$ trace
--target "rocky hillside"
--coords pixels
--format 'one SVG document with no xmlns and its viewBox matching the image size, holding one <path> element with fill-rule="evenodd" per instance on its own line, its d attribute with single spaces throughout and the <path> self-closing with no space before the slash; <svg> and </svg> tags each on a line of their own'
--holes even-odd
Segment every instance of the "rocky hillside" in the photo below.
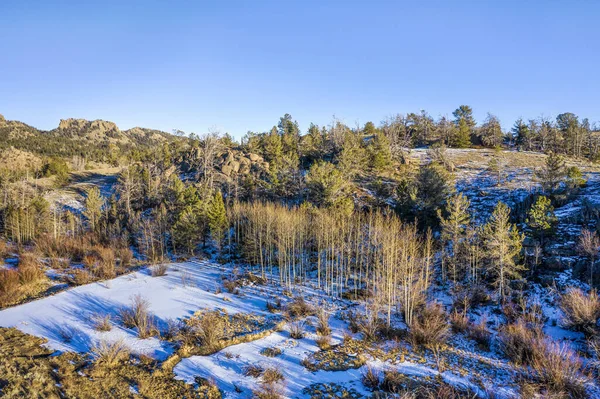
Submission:
<svg viewBox="0 0 600 399">
<path fill-rule="evenodd" d="M 19 121 L 7 120 L 0 114 L 0 149 L 14 148 L 40 156 L 61 156 L 66 157 L 85 154 L 89 158 L 101 157 L 106 155 L 106 149 L 112 146 L 123 149 L 132 148 L 149 148 L 176 138 L 165 132 L 156 130 L 137 127 L 127 130 L 121 130 L 114 122 L 99 120 L 91 121 L 71 118 L 61 120 L 58 127 L 49 131 L 41 130 Z M 103 149 L 104 154 L 99 150 Z"/>
</svg>

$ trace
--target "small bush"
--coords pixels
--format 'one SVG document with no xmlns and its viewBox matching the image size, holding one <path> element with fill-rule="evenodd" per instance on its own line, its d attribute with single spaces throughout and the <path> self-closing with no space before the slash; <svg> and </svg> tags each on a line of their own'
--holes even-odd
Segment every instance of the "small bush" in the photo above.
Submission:
<svg viewBox="0 0 600 399">
<path fill-rule="evenodd" d="M 372 391 L 379 389 L 381 382 L 381 375 L 379 371 L 368 365 L 366 369 L 362 374 L 362 378 L 361 378 L 363 385 L 367 388 Z"/>
<path fill-rule="evenodd" d="M 290 337 L 294 339 L 301 339 L 304 337 L 305 327 L 305 323 L 302 321 L 293 321 L 295 322 L 291 322 L 287 325 L 289 326 Z"/>
<path fill-rule="evenodd" d="M 71 284 L 78 285 L 83 285 L 88 284 L 94 281 L 95 277 L 90 271 L 83 269 L 74 269 L 71 275 L 68 279 Z"/>
<path fill-rule="evenodd" d="M 243 370 L 245 376 L 247 376 L 255 378 L 259 378 L 263 373 L 265 371 L 264 368 L 258 365 L 248 365 L 250 366 L 246 366 Z"/>
<path fill-rule="evenodd" d="M 450 320 L 452 331 L 456 333 L 461 333 L 467 330 L 469 326 L 469 322 L 468 318 L 465 313 L 454 310 L 450 315 Z"/>
<path fill-rule="evenodd" d="M 281 310 L 282 305 L 280 299 L 277 299 L 275 302 L 267 301 L 266 306 L 267 310 L 272 313 L 275 313 Z"/>
<path fill-rule="evenodd" d="M 326 350 L 330 348 L 331 346 L 331 337 L 328 335 L 320 335 L 315 341 L 318 347 L 322 350 Z"/>
<path fill-rule="evenodd" d="M 21 284 L 25 285 L 38 283 L 46 278 L 46 277 L 42 269 L 42 264 L 38 257 L 34 254 L 29 252 L 19 254 L 18 270 Z"/>
<path fill-rule="evenodd" d="M 114 249 L 110 248 L 97 246 L 94 249 L 94 251 L 97 255 L 99 261 L 96 266 L 95 274 L 99 277 L 103 279 L 107 279 L 114 278 L 116 275 L 115 267 L 116 261 Z"/>
<path fill-rule="evenodd" d="M 96 331 L 106 332 L 112 330 L 111 317 L 110 315 L 100 316 L 98 315 L 93 318 L 93 326 Z"/>
<path fill-rule="evenodd" d="M 482 318 L 479 323 L 476 324 L 470 323 L 468 327 L 468 334 L 469 338 L 473 339 L 479 346 L 481 348 L 485 350 L 490 350 L 491 340 L 492 336 L 490 331 L 487 328 L 487 322 L 485 318 Z"/>
<path fill-rule="evenodd" d="M 266 384 L 262 383 L 259 389 L 253 391 L 252 394 L 254 399 L 280 399 L 284 398 L 284 394 L 282 388 L 276 384 Z"/>
<path fill-rule="evenodd" d="M 166 264 L 162 263 L 157 265 L 152 266 L 151 271 L 151 273 L 152 277 L 156 277 L 165 276 L 169 267 Z"/>
<path fill-rule="evenodd" d="M 545 340 L 540 346 L 539 354 L 535 356 L 531 363 L 531 367 L 534 371 L 534 378 L 545 387 L 547 391 L 554 393 L 559 393 L 566 392 L 569 398 L 587 398 L 585 385 L 589 380 L 582 374 L 582 361 L 569 349 L 563 345 Z"/>
<path fill-rule="evenodd" d="M 5 306 L 15 300 L 19 293 L 20 289 L 20 279 L 19 274 L 16 270 L 6 269 L 0 269 L 0 306 Z"/>
<path fill-rule="evenodd" d="M 152 336 L 158 335 L 158 331 L 155 325 L 153 318 L 149 313 L 149 301 L 138 294 L 133 297 L 131 307 L 126 309 L 122 310 L 121 315 L 123 323 L 127 328 L 137 328 L 139 337 L 143 339 Z"/>
<path fill-rule="evenodd" d="M 98 367 L 112 368 L 129 359 L 130 354 L 123 341 L 118 341 L 111 343 L 104 341 L 102 341 L 91 349 L 92 353 L 95 358 L 95 365 Z"/>
<path fill-rule="evenodd" d="M 529 365 L 538 357 L 543 349 L 541 345 L 543 337 L 542 331 L 529 325 L 522 320 L 519 320 L 515 323 L 507 325 L 500 330 L 499 339 L 500 347 L 507 357 L 514 363 L 518 365 Z"/>
<path fill-rule="evenodd" d="M 441 305 L 437 304 L 429 304 L 418 314 L 417 314 L 409 328 L 409 339 L 414 346 L 424 346 L 435 345 L 445 343 L 449 336 L 450 329 L 447 320 L 447 314 Z"/>
<path fill-rule="evenodd" d="M 317 325 L 316 330 L 317 334 L 321 335 L 322 336 L 327 336 L 331 334 L 331 329 L 329 325 L 329 315 L 325 310 L 321 309 L 317 312 Z"/>
<path fill-rule="evenodd" d="M 300 318 L 309 316 L 314 314 L 315 312 L 314 308 L 305 302 L 304 298 L 297 296 L 292 301 L 287 304 L 286 309 L 288 315 L 292 318 Z"/>
<path fill-rule="evenodd" d="M 261 354 L 264 356 L 269 357 L 274 357 L 278 356 L 282 354 L 282 350 L 280 348 L 274 347 L 269 347 L 261 350 L 260 353 Z"/>
<path fill-rule="evenodd" d="M 115 254 L 116 256 L 119 260 L 119 264 L 121 268 L 127 268 L 132 265 L 133 256 L 133 252 L 128 248 L 120 248 L 116 250 Z"/>
<path fill-rule="evenodd" d="M 221 339 L 223 339 L 225 334 L 225 322 L 218 312 L 205 312 L 199 320 L 194 329 L 202 345 L 211 348 L 218 348 Z"/>
<path fill-rule="evenodd" d="M 282 381 L 286 379 L 285 378 L 283 374 L 278 370 L 274 368 L 267 368 L 262 374 L 262 379 L 263 383 L 268 384 L 274 384 Z"/>
<path fill-rule="evenodd" d="M 563 313 L 562 324 L 566 327 L 575 329 L 584 333 L 588 336 L 593 335 L 597 328 L 597 324 L 600 317 L 600 299 L 596 291 L 592 290 L 589 294 L 585 294 L 582 290 L 575 288 L 570 288 L 565 294 L 561 296 L 560 303 L 560 307 Z"/>
</svg>

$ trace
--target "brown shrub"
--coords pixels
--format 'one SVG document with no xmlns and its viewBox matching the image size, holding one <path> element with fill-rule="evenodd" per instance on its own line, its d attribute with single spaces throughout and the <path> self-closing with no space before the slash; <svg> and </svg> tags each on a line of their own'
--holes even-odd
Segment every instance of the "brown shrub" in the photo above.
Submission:
<svg viewBox="0 0 600 399">
<path fill-rule="evenodd" d="M 318 347 L 322 350 L 328 350 L 331 346 L 331 337 L 328 335 L 323 335 L 318 337 L 315 341 Z"/>
<path fill-rule="evenodd" d="M 280 399 L 284 398 L 283 390 L 279 385 L 275 384 L 265 384 L 263 383 L 258 389 L 253 391 L 252 394 L 254 399 Z"/>
<path fill-rule="evenodd" d="M 518 365 L 529 365 L 541 354 L 544 348 L 542 344 L 543 334 L 541 330 L 526 323 L 522 320 L 519 320 L 515 323 L 506 325 L 501 329 L 498 337 L 501 349 L 512 362 Z"/>
<path fill-rule="evenodd" d="M 132 298 L 132 304 L 130 308 L 124 309 L 121 311 L 121 315 L 123 323 L 127 328 L 137 328 L 139 337 L 143 339 L 152 336 L 158 335 L 158 331 L 155 325 L 154 319 L 149 312 L 149 301 L 138 294 Z"/>
<path fill-rule="evenodd" d="M 0 307 L 6 306 L 10 303 L 15 300 L 19 293 L 20 289 L 20 279 L 19 274 L 16 270 L 8 269 L 0 269 Z"/>
<path fill-rule="evenodd" d="M 303 297 L 297 296 L 292 301 L 287 304 L 286 309 L 287 314 L 292 318 L 297 318 L 306 317 L 314 314 L 315 312 L 314 308 L 310 304 L 306 303 Z"/>
<path fill-rule="evenodd" d="M 92 320 L 94 329 L 98 331 L 105 332 L 110 331 L 112 328 L 111 320 L 111 316 L 109 315 L 102 316 L 98 315 L 95 315 Z"/>
<path fill-rule="evenodd" d="M 465 313 L 454 310 L 450 315 L 450 322 L 452 331 L 456 333 L 460 333 L 464 332 L 468 329 L 469 325 L 469 320 Z"/>
<path fill-rule="evenodd" d="M 130 353 L 123 341 L 118 341 L 111 343 L 104 341 L 102 341 L 91 349 L 92 353 L 95 359 L 95 365 L 98 367 L 112 368 L 129 359 Z"/>
<path fill-rule="evenodd" d="M 567 393 L 567 397 L 572 398 L 587 398 L 585 386 L 589 379 L 582 372 L 583 367 L 580 359 L 567 347 L 558 343 L 545 340 L 540 345 L 540 353 L 534 357 L 531 363 L 531 367 L 534 372 L 534 379 L 546 389 L 550 393 Z"/>
<path fill-rule="evenodd" d="M 90 271 L 83 269 L 74 269 L 68 279 L 71 284 L 78 285 L 83 285 L 88 284 L 94 281 L 95 277 Z"/>
<path fill-rule="evenodd" d="M 302 321 L 295 321 L 288 323 L 290 335 L 291 338 L 296 339 L 301 339 L 304 337 L 305 327 L 305 323 Z"/>
<path fill-rule="evenodd" d="M 362 374 L 361 380 L 364 386 L 370 390 L 374 391 L 378 389 L 381 383 L 381 375 L 379 371 L 368 365 L 366 369 Z"/>
<path fill-rule="evenodd" d="M 162 264 L 155 265 L 151 267 L 151 273 L 152 277 L 156 277 L 165 276 L 167 272 L 168 268 L 167 264 L 161 263 Z"/>
<path fill-rule="evenodd" d="M 128 268 L 132 263 L 133 257 L 133 253 L 130 248 L 127 247 L 117 248 L 115 255 L 119 260 L 119 264 L 121 268 Z"/>
<path fill-rule="evenodd" d="M 316 330 L 317 334 L 324 336 L 330 335 L 331 333 L 331 329 L 329 325 L 329 315 L 324 309 L 320 309 L 317 313 L 317 323 Z"/>
<path fill-rule="evenodd" d="M 468 334 L 469 338 L 473 339 L 479 346 L 481 348 L 486 350 L 490 349 L 492 335 L 491 334 L 487 327 L 487 320 L 483 317 L 478 324 L 470 323 L 468 327 Z"/>
<path fill-rule="evenodd" d="M 413 322 L 409 327 L 409 339 L 414 346 L 425 346 L 445 343 L 449 336 L 450 329 L 447 320 L 447 314 L 441 305 L 436 303 L 430 303 L 415 317 Z"/>
<path fill-rule="evenodd" d="M 283 374 L 278 370 L 274 368 L 267 368 L 262 374 L 262 379 L 263 383 L 268 384 L 274 384 L 285 380 L 285 378 Z"/>
<path fill-rule="evenodd" d="M 265 371 L 264 368 L 259 365 L 250 365 L 245 367 L 244 366 L 243 372 L 245 376 L 247 376 L 255 378 L 259 378 L 263 373 Z"/>
<path fill-rule="evenodd" d="M 115 267 L 116 261 L 114 249 L 110 248 L 97 246 L 93 249 L 98 258 L 98 261 L 95 273 L 99 278 L 106 279 L 114 278 L 116 276 Z"/>
<path fill-rule="evenodd" d="M 600 299 L 596 291 L 592 290 L 589 294 L 584 293 L 581 289 L 576 288 L 572 288 L 560 297 L 560 307 L 563 313 L 562 324 L 566 327 L 575 329 L 584 333 L 588 336 L 593 335 L 597 328 L 597 324 L 600 317 Z"/>
<path fill-rule="evenodd" d="M 269 357 L 274 357 L 278 356 L 282 354 L 282 350 L 280 348 L 276 347 L 269 347 L 261 350 L 260 353 L 261 354 L 264 356 Z"/>
<path fill-rule="evenodd" d="M 30 252 L 20 253 L 18 264 L 18 269 L 20 280 L 23 285 L 38 283 L 46 279 L 46 277 L 42 269 L 42 264 L 39 258 L 34 254 Z"/>
</svg>

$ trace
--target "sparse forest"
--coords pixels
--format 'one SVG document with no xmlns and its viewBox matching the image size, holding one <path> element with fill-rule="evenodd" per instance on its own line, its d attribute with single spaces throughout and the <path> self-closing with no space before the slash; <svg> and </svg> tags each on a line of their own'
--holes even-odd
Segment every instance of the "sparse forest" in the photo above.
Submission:
<svg viewBox="0 0 600 399">
<path fill-rule="evenodd" d="M 403 359 L 415 352 L 441 376 L 458 348 L 505 361 L 514 393 L 525 397 L 591 398 L 598 394 L 600 300 L 597 295 L 600 209 L 596 197 L 600 136 L 599 127 L 568 112 L 551 119 L 518 120 L 507 131 L 492 113 L 477 125 L 471 107 L 462 105 L 448 117 L 434 118 L 424 111 L 390 117 L 380 123 L 351 127 L 336 119 L 328 126 L 309 125 L 304 133 L 289 113 L 267 132 L 248 132 L 239 143 L 227 134 L 172 135 L 147 129 L 126 133 L 107 122 L 66 122 L 52 132 L 41 132 L 22 123 L 0 119 L 0 146 L 6 153 L 18 151 L 38 161 L 18 168 L 4 164 L 0 176 L 1 253 L 7 266 L 0 268 L 0 307 L 8 309 L 77 285 L 108 281 L 150 265 L 151 277 L 168 278 L 170 265 L 203 258 L 225 267 L 219 270 L 224 289 L 233 295 L 256 285 L 272 287 L 274 295 L 265 305 L 270 312 L 284 315 L 291 337 L 305 337 L 305 319 L 316 318 L 319 351 L 303 359 L 302 366 L 312 371 L 323 369 L 319 353 L 335 356 L 360 351 L 359 358 L 345 359 L 336 371 L 363 368 L 362 384 L 373 392 L 401 393 L 412 386 L 397 372 L 375 370 L 365 364 L 367 355 L 386 362 L 381 346 L 394 341 Z M 235 331 L 234 315 L 203 313 L 168 324 L 146 318 L 149 304 L 137 296 L 130 310 L 118 317 L 142 339 L 158 337 L 172 343 L 175 351 L 159 365 L 168 377 L 181 359 L 210 355 L 247 338 Z M 345 306 L 335 317 L 348 325 L 347 337 L 333 346 L 329 317 L 319 312 L 301 296 L 309 289 L 320 294 L 320 301 Z M 450 397 L 493 397 L 491 386 L 473 384 L 461 391 L 442 379 L 419 397 Z M 255 397 L 274 398 L 282 378 L 267 370 L 246 370 L 264 379 Z M 218 397 L 207 380 L 197 384 L 197 397 Z M 139 366 L 128 364 L 127 370 L 142 381 L 149 378 Z M 275 327 L 244 331 L 260 339 Z M 119 167 L 113 177 L 102 176 L 101 168 Z M 184 288 L 193 276 L 178 270 Z M 176 384 L 168 388 L 180 393 L 187 389 Z M 559 342 L 551 333 L 572 337 Z M 109 315 L 101 328 L 112 328 Z M 0 393 L 6 384 L 0 374 Z M 363 359 L 355 368 L 347 363 Z M 104 352 L 97 358 L 109 363 Z"/>
</svg>

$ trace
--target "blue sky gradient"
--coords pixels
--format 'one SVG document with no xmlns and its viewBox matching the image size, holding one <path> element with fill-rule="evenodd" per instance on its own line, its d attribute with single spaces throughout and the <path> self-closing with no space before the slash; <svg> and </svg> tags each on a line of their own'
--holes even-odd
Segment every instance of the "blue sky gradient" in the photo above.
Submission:
<svg viewBox="0 0 600 399">
<path fill-rule="evenodd" d="M 459 104 L 471 105 L 479 122 L 490 111 L 498 116 L 507 130 L 519 116 L 526 118 L 572 112 L 598 122 L 600 109 L 600 1 L 341 1 L 294 0 L 218 1 L 35 1 L 1 0 L 0 7 L 0 112 L 8 119 L 20 120 L 42 129 L 55 128 L 62 117 L 112 120 L 124 129 L 136 126 L 201 133 L 214 126 L 239 138 L 247 131 L 266 131 L 285 113 L 291 113 L 305 133 L 310 123 L 329 124 L 334 115 L 351 126 L 371 120 L 377 124 L 388 115 L 426 110 L 433 116 L 450 115 Z"/>
</svg>

